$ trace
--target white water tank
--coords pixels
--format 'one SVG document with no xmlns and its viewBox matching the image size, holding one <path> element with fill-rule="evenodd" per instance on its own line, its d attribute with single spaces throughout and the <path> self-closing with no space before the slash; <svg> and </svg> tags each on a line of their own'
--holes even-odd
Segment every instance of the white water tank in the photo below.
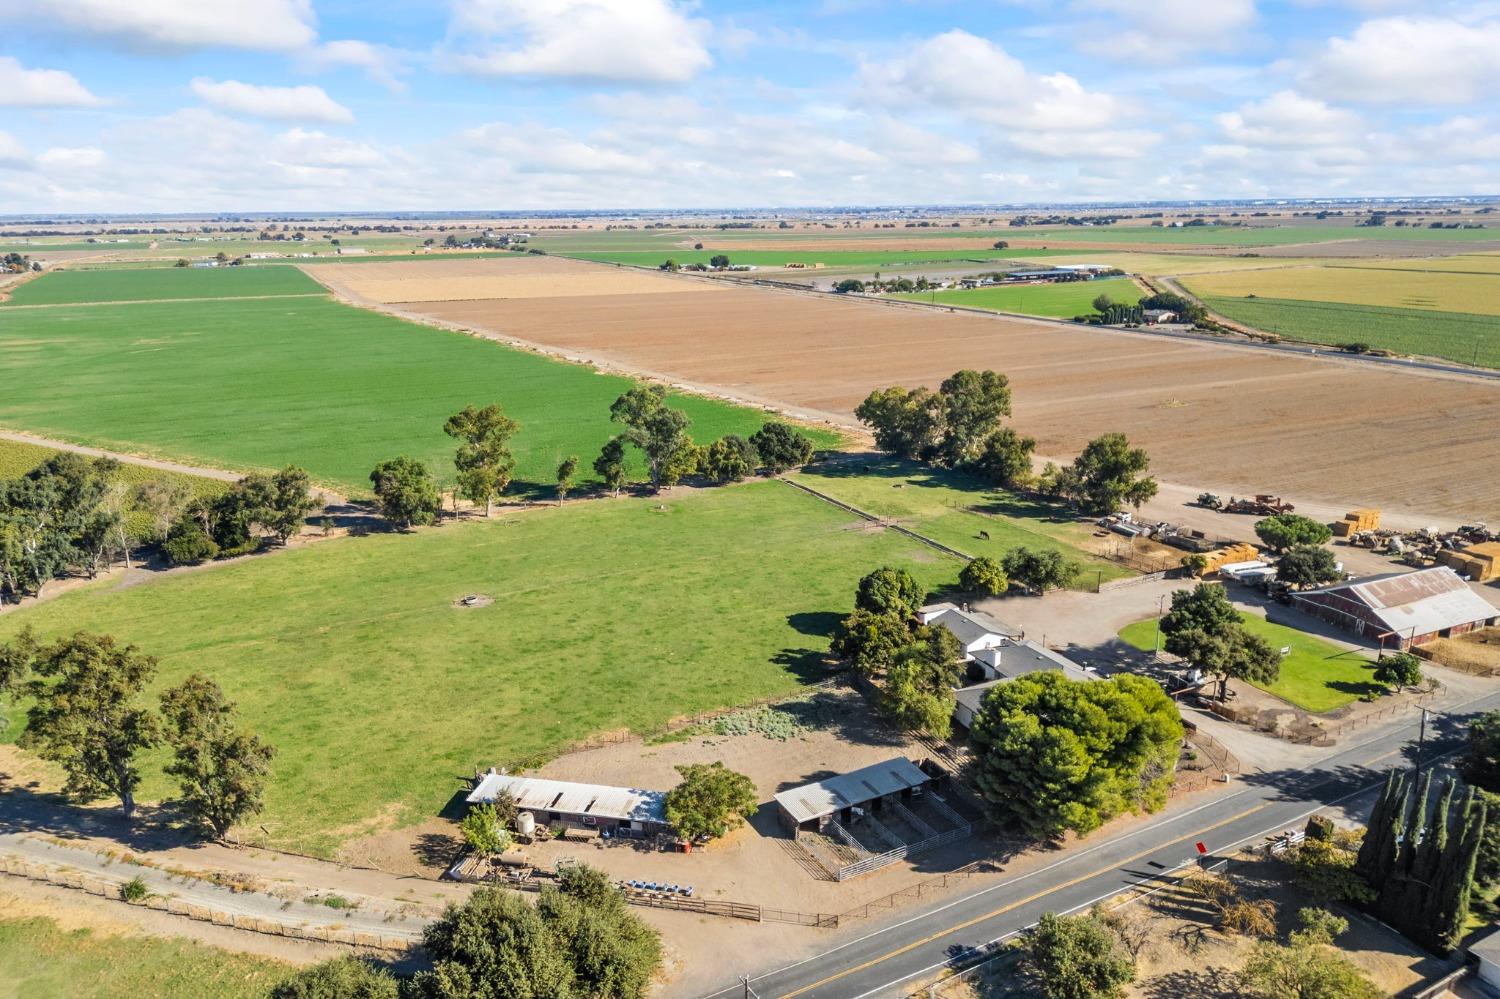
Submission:
<svg viewBox="0 0 1500 999">
<path fill-rule="evenodd" d="M 533 835 L 536 823 L 533 815 L 529 812 L 520 812 L 516 817 L 515 824 L 517 832 L 520 836 L 529 838 Z"/>
</svg>

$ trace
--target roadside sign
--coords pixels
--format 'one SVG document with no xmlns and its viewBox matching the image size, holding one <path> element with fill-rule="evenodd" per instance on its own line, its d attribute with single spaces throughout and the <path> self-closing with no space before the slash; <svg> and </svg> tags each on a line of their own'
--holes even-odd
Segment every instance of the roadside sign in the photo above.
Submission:
<svg viewBox="0 0 1500 999">
<path fill-rule="evenodd" d="M 1204 843 L 1200 841 L 1196 843 L 1196 848 L 1199 854 L 1202 855 L 1206 854 L 1208 852 Z"/>
</svg>

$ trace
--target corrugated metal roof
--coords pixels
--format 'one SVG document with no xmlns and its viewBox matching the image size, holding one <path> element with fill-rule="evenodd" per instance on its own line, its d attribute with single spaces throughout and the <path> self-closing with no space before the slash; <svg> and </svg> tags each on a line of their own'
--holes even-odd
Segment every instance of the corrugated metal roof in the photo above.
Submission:
<svg viewBox="0 0 1500 999">
<path fill-rule="evenodd" d="M 907 758 L 897 757 L 875 765 L 775 794 L 776 801 L 796 822 L 800 823 L 831 815 L 847 807 L 856 806 L 880 797 L 923 785 L 929 781 L 929 777 Z"/>
<path fill-rule="evenodd" d="M 1393 633 L 1423 635 L 1500 616 L 1500 610 L 1474 592 L 1448 567 L 1442 566 L 1405 573 L 1387 574 L 1307 592 L 1327 593 L 1344 591 L 1371 609 L 1378 620 Z"/>
<path fill-rule="evenodd" d="M 666 792 L 577 783 L 503 774 L 492 772 L 486 775 L 466 799 L 470 804 L 493 802 L 502 791 L 509 791 L 520 810 L 538 812 L 556 812 L 622 820 L 653 822 L 665 824 L 664 803 Z"/>
</svg>

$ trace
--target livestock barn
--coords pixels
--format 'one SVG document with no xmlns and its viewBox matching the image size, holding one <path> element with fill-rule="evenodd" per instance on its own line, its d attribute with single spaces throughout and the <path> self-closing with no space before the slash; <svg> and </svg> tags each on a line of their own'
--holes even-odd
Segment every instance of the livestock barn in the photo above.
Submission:
<svg viewBox="0 0 1500 999">
<path fill-rule="evenodd" d="M 1472 591 L 1452 569 L 1442 566 L 1412 572 L 1381 575 L 1294 594 L 1293 606 L 1384 647 L 1402 650 L 1437 639 L 1456 636 L 1500 621 L 1500 610 Z"/>
</svg>

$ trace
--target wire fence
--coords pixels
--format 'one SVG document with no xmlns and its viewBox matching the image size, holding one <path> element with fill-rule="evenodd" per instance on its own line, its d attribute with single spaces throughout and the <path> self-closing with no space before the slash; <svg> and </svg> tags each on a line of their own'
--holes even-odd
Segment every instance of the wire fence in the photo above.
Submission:
<svg viewBox="0 0 1500 999">
<path fill-rule="evenodd" d="M 989 860 L 974 862 L 949 872 L 926 879 L 857 906 L 838 915 L 839 920 L 852 920 L 868 918 L 875 913 L 886 911 L 905 901 L 923 898 L 926 893 L 943 890 L 954 884 L 964 881 L 977 874 L 998 871 L 999 867 Z"/>
</svg>

